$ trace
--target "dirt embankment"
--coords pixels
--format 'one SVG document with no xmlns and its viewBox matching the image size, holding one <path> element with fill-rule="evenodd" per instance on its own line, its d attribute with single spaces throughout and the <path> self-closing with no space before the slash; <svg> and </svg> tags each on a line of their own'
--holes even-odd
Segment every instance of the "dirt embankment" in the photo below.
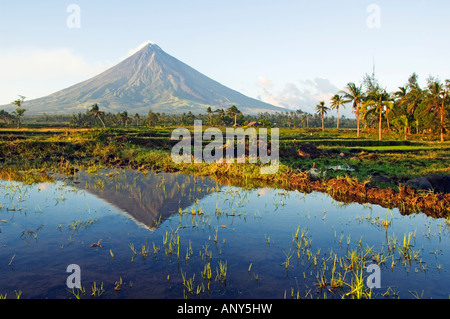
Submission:
<svg viewBox="0 0 450 319">
<path fill-rule="evenodd" d="M 307 173 L 300 173 L 289 176 L 289 186 L 294 189 L 307 192 L 315 191 L 326 192 L 335 199 L 344 202 L 352 202 L 376 204 L 384 207 L 391 208 L 397 207 L 402 214 L 407 214 L 421 212 L 436 218 L 450 216 L 450 194 L 430 191 L 424 191 L 416 190 L 408 186 L 402 186 L 398 192 L 390 188 L 384 189 L 370 186 L 369 183 L 362 183 L 352 178 L 333 178 L 325 180 L 315 180 Z"/>
</svg>

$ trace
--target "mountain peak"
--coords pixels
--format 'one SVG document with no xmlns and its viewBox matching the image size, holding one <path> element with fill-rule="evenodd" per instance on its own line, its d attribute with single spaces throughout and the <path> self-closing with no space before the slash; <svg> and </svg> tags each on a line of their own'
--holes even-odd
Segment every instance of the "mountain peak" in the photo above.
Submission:
<svg viewBox="0 0 450 319">
<path fill-rule="evenodd" d="M 91 106 L 96 103 L 105 111 L 115 112 L 127 110 L 134 113 L 147 114 L 149 110 L 171 114 L 187 112 L 204 113 L 208 107 L 216 108 L 228 108 L 234 104 L 243 112 L 249 114 L 267 112 L 286 111 L 283 109 L 246 96 L 223 85 L 211 79 L 163 51 L 158 45 L 151 41 L 147 41 L 131 52 L 129 57 L 115 66 L 90 79 L 45 97 L 25 102 L 25 104 L 31 113 L 49 113 L 66 114 L 84 112 Z"/>
<path fill-rule="evenodd" d="M 146 41 L 138 46 L 137 48 L 130 50 L 129 51 L 128 56 L 131 56 L 139 52 L 143 52 L 150 51 L 157 49 L 161 49 L 157 44 L 151 41 Z"/>
</svg>

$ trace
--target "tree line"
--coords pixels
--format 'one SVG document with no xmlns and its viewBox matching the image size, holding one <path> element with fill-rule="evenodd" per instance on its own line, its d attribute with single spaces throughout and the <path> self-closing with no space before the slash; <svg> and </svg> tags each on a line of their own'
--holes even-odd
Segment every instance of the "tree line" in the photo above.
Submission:
<svg viewBox="0 0 450 319">
<path fill-rule="evenodd" d="M 228 108 L 218 108 L 214 110 L 209 106 L 204 114 L 194 114 L 190 111 L 179 114 L 169 114 L 157 112 L 150 110 L 147 115 L 130 114 L 126 111 L 115 113 L 101 111 L 99 104 L 94 104 L 84 113 L 68 115 L 44 115 L 32 116 L 22 119 L 26 110 L 22 107 L 25 97 L 21 96 L 11 103 L 18 108 L 10 113 L 0 109 L 0 126 L 11 126 L 15 125 L 19 128 L 23 120 L 29 123 L 55 124 L 66 125 L 73 127 L 92 127 L 96 126 L 109 127 L 144 127 L 191 126 L 195 120 L 202 120 L 205 125 L 216 126 L 246 126 L 253 122 L 266 127 L 272 126 L 298 128 L 338 128 L 356 128 L 356 136 L 360 137 L 362 124 L 363 129 L 373 128 L 378 129 L 378 139 L 382 139 L 383 131 L 395 131 L 401 133 L 405 139 L 412 134 L 427 134 L 440 136 L 440 140 L 444 142 L 446 129 L 449 124 L 450 102 L 450 80 L 441 81 L 437 78 L 430 76 L 427 80 L 427 85 L 423 88 L 419 86 L 417 73 L 413 73 L 408 79 L 406 83 L 393 92 L 389 92 L 379 83 L 374 74 L 365 76 L 361 84 L 349 82 L 344 89 L 336 93 L 328 102 L 322 101 L 316 106 L 314 115 L 300 110 L 272 113 L 265 112 L 256 115 L 244 114 L 234 105 Z M 356 118 L 350 119 L 339 115 L 339 110 L 350 105 Z M 325 116 L 332 110 L 336 111 L 336 116 Z"/>
<path fill-rule="evenodd" d="M 333 108 L 339 115 L 339 108 L 351 103 L 353 112 L 356 118 L 357 130 L 357 137 L 360 137 L 360 123 L 366 128 L 370 127 L 377 128 L 379 137 L 381 141 L 383 129 L 403 132 L 405 141 L 407 136 L 414 133 L 418 135 L 425 133 L 433 135 L 439 135 L 441 142 L 444 142 L 445 131 L 449 124 L 450 102 L 450 80 L 441 81 L 437 78 L 432 76 L 428 77 L 426 87 L 420 88 L 417 74 L 413 73 L 405 84 L 393 92 L 387 92 L 386 88 L 381 86 L 374 74 L 365 76 L 363 82 L 359 85 L 352 82 L 348 83 L 346 87 L 331 98 L 329 108 L 322 100 L 316 107 L 316 113 L 322 117 Z M 339 120 L 336 126 L 339 130 Z"/>
<path fill-rule="evenodd" d="M 249 123 L 256 122 L 261 126 L 269 127 L 274 126 L 280 127 L 303 128 L 316 128 L 320 127 L 321 120 L 319 114 L 311 114 L 301 110 L 271 113 L 267 112 L 261 113 L 255 115 L 242 113 L 235 105 L 228 108 L 220 108 L 213 110 L 209 106 L 206 110 L 206 113 L 200 114 L 195 114 L 190 111 L 179 114 L 167 114 L 163 112 L 155 112 L 151 110 L 145 115 L 137 114 L 130 114 L 126 111 L 115 113 L 101 111 L 99 104 L 94 104 L 88 111 L 70 115 L 64 114 L 52 114 L 30 115 L 23 118 L 21 122 L 30 125 L 53 125 L 88 128 L 98 126 L 106 128 L 109 127 L 151 127 L 189 126 L 193 125 L 195 120 L 202 120 L 204 125 L 215 126 L 247 126 Z M 0 110 L 0 126 L 17 126 L 18 122 L 17 116 L 4 110 Z M 348 128 L 354 128 L 356 124 L 355 120 L 344 116 L 340 118 L 341 127 Z M 325 127 L 332 128 L 336 123 L 336 118 L 332 116 L 324 119 Z"/>
</svg>

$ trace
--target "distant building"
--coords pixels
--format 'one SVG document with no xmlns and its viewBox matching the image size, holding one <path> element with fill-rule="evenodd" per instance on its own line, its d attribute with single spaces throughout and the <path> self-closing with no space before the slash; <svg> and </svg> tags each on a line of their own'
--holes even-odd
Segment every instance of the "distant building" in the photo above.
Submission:
<svg viewBox="0 0 450 319">
<path fill-rule="evenodd" d="M 249 124 L 246 126 L 251 127 L 255 126 L 255 127 L 263 125 L 262 124 L 262 123 L 255 121 L 248 123 Z"/>
</svg>

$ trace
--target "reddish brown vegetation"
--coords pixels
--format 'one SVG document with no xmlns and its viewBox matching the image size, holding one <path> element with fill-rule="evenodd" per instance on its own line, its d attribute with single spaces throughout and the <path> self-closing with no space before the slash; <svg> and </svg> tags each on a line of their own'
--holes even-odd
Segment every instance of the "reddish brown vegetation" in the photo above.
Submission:
<svg viewBox="0 0 450 319">
<path fill-rule="evenodd" d="M 450 194 L 436 193 L 429 191 L 417 191 L 409 187 L 402 186 L 398 192 L 392 189 L 384 189 L 375 187 L 371 187 L 368 183 L 362 183 L 352 178 L 333 178 L 321 181 L 312 179 L 309 173 L 300 173 L 291 175 L 287 178 L 290 188 L 306 192 L 317 191 L 327 193 L 335 199 L 340 201 L 347 202 L 369 203 L 391 208 L 397 207 L 402 214 L 407 214 L 421 212 L 433 217 L 445 217 L 450 215 Z"/>
</svg>

